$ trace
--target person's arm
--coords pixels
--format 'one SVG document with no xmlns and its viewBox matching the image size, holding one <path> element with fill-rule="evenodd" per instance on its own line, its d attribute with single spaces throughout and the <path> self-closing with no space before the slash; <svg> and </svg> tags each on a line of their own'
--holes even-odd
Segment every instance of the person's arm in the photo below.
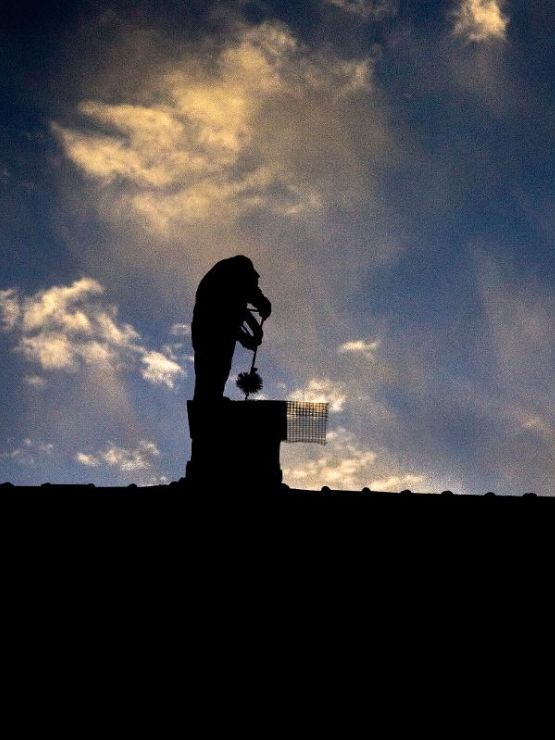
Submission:
<svg viewBox="0 0 555 740">
<path fill-rule="evenodd" d="M 261 325 L 260 325 L 252 314 L 250 310 L 245 309 L 243 321 L 240 327 L 239 327 L 237 339 L 244 347 L 250 350 L 254 350 L 261 344 L 263 337 L 263 333 Z"/>
<path fill-rule="evenodd" d="M 262 319 L 265 320 L 271 315 L 271 304 L 267 297 L 262 292 L 258 286 L 252 290 L 248 296 L 248 302 L 258 309 L 259 312 Z"/>
</svg>

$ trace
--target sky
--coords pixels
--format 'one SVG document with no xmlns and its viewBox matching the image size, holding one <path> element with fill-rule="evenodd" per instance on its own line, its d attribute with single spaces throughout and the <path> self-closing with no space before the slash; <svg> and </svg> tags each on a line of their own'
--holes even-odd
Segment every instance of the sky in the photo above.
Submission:
<svg viewBox="0 0 555 740">
<path fill-rule="evenodd" d="M 180 479 L 190 452 L 186 408 L 194 383 L 190 329 L 196 285 L 215 261 L 236 254 L 249 255 L 261 276 L 259 285 L 274 305 L 256 363 L 264 380 L 264 398 L 329 402 L 327 445 L 282 444 L 284 481 L 295 487 L 485 493 L 555 495 L 555 330 L 555 87 L 555 7 L 552 0 L 344 0 L 126 1 L 21 2 L 4 9 L 0 26 L 0 479 L 33 486 L 43 482 L 152 485 Z M 250 353 L 238 347 L 226 394 L 241 399 L 232 376 L 250 367 Z"/>
</svg>

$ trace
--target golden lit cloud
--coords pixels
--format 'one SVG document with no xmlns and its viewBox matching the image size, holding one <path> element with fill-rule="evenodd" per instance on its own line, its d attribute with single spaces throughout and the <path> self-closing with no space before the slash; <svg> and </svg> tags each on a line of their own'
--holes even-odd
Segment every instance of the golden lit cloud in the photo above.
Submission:
<svg viewBox="0 0 555 740">
<path fill-rule="evenodd" d="M 425 476 L 400 472 L 390 473 L 399 467 L 388 462 L 383 453 L 378 455 L 375 451 L 364 448 L 355 435 L 341 426 L 328 432 L 326 447 L 323 452 L 315 454 L 313 450 L 304 445 L 283 445 L 282 449 L 284 481 L 291 487 L 316 490 L 325 485 L 333 489 L 348 490 L 361 490 L 364 486 L 381 491 L 396 491 L 413 486 L 422 486 L 426 484 Z"/>
<path fill-rule="evenodd" d="M 301 45 L 286 27 L 272 22 L 256 27 L 243 27 L 209 66 L 194 54 L 157 78 L 149 95 L 158 102 L 147 105 L 135 102 L 112 104 L 89 100 L 78 106 L 83 125 L 69 127 L 53 122 L 52 129 L 68 158 L 91 181 L 112 194 L 105 215 L 111 219 L 124 220 L 132 213 L 149 231 L 166 236 L 185 225 L 202 222 L 217 213 L 220 220 L 235 219 L 248 209 L 259 209 L 294 218 L 322 207 L 322 194 L 317 172 L 305 171 L 290 149 L 292 131 L 306 142 L 302 147 L 318 156 L 340 156 L 341 142 L 319 141 L 318 130 L 323 124 L 319 114 L 325 109 L 330 126 L 342 111 L 345 98 L 366 93 L 371 89 L 372 59 L 344 60 L 328 52 L 313 52 Z"/>
<path fill-rule="evenodd" d="M 454 15 L 455 21 L 453 29 L 454 35 L 459 36 L 470 42 L 484 42 L 492 39 L 505 40 L 507 26 L 510 19 L 501 11 L 505 0 L 461 0 L 460 4 Z"/>
<path fill-rule="evenodd" d="M 35 336 L 28 337 L 24 336 L 19 343 L 18 348 L 26 359 L 38 363 L 44 370 L 71 370 L 76 369 L 76 352 L 69 339 L 59 333 L 45 331 Z"/>
</svg>

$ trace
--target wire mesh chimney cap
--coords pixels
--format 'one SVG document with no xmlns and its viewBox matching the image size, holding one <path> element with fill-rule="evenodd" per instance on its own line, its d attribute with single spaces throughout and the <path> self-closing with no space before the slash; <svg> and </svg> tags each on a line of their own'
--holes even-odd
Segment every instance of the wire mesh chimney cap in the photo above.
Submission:
<svg viewBox="0 0 555 740">
<path fill-rule="evenodd" d="M 287 401 L 287 442 L 299 442 L 325 444 L 326 438 L 328 411 L 328 403 L 320 403 L 296 401 Z"/>
</svg>

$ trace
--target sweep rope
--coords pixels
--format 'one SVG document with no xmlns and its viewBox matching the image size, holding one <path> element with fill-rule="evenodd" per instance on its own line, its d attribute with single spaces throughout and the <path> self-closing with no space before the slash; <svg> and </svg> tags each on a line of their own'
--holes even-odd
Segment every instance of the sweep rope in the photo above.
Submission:
<svg viewBox="0 0 555 740">
<path fill-rule="evenodd" d="M 255 349 L 253 353 L 253 359 L 251 364 L 250 373 L 254 372 L 258 348 L 261 345 L 258 345 Z M 264 323 L 264 319 L 262 319 L 260 325 L 261 330 L 262 328 Z"/>
<path fill-rule="evenodd" d="M 250 370 L 248 373 L 242 373 L 239 375 L 239 379 L 237 383 L 240 388 L 245 394 L 245 400 L 248 400 L 250 393 L 256 393 L 262 388 L 262 382 L 257 372 L 255 365 L 257 356 L 258 346 L 253 350 L 253 357 Z M 249 380 L 255 380 L 254 386 L 253 390 L 249 389 Z M 261 330 L 264 323 L 264 319 L 262 319 L 260 325 Z"/>
</svg>

